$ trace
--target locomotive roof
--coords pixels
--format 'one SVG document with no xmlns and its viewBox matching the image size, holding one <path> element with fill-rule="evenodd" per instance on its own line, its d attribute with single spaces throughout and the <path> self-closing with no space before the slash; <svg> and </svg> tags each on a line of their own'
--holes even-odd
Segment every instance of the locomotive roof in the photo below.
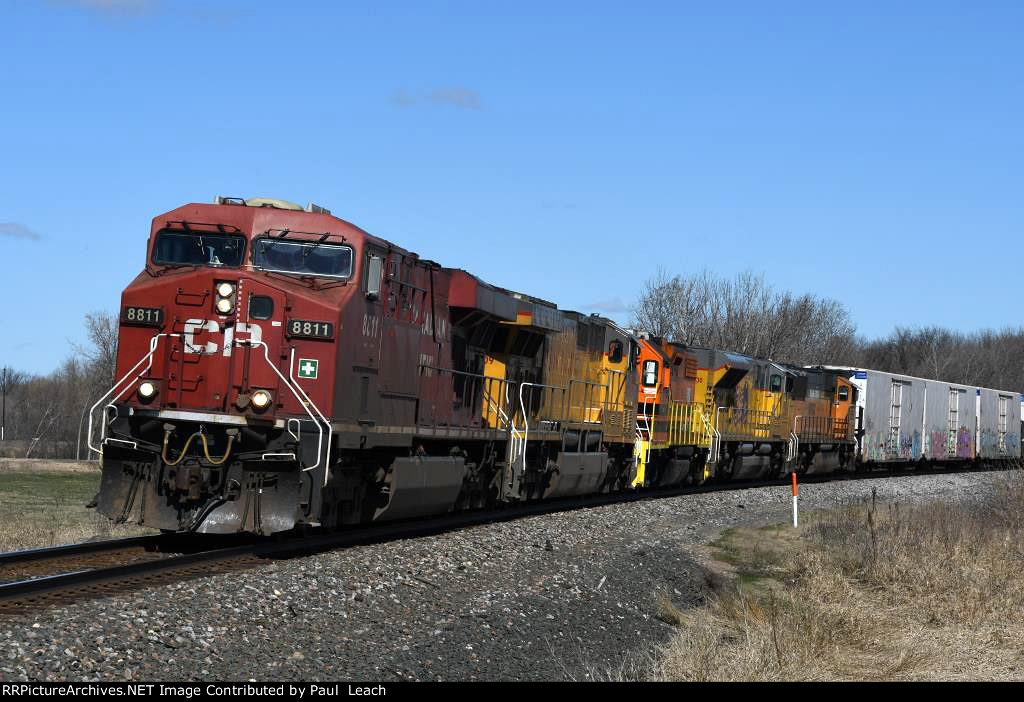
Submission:
<svg viewBox="0 0 1024 702">
<path fill-rule="evenodd" d="M 237 227 L 244 232 L 250 232 L 254 235 L 267 231 L 289 229 L 298 234 L 330 231 L 341 236 L 357 234 L 369 241 L 384 248 L 419 258 L 418 254 L 379 236 L 373 234 L 350 222 L 332 214 L 327 210 L 311 204 L 311 209 L 303 209 L 291 203 L 263 198 L 254 198 L 246 201 L 236 198 L 219 198 L 217 203 L 189 203 L 153 217 L 154 228 L 183 223 L 198 226 L 219 224 Z"/>
</svg>

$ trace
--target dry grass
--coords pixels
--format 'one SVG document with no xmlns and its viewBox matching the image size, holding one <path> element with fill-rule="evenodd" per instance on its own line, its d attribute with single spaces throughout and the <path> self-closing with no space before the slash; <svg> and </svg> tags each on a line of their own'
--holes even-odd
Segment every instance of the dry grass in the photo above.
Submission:
<svg viewBox="0 0 1024 702">
<path fill-rule="evenodd" d="M 1011 474 L 983 501 L 968 503 L 935 502 L 918 507 L 878 504 L 871 500 L 808 516 L 802 528 L 737 529 L 725 533 L 715 544 L 715 557 L 729 564 L 730 583 L 708 590 L 703 608 L 680 611 L 663 595 L 658 602 L 658 617 L 678 627 L 677 635 L 652 658 L 644 678 L 662 680 L 825 680 L 1024 679 L 1024 474 Z"/>
<path fill-rule="evenodd" d="M 98 480 L 100 470 L 98 461 L 78 461 L 67 459 L 34 459 L 0 458 L 0 474 L 8 472 L 20 472 L 47 473 L 56 472 L 60 473 L 73 472 L 90 473 L 96 476 Z"/>
<path fill-rule="evenodd" d="M 98 492 L 100 473 L 95 464 L 81 464 L 52 461 L 3 460 L 0 464 L 0 551 L 34 548 L 101 538 L 117 538 L 153 532 L 135 527 L 113 526 L 108 519 L 85 507 Z"/>
</svg>

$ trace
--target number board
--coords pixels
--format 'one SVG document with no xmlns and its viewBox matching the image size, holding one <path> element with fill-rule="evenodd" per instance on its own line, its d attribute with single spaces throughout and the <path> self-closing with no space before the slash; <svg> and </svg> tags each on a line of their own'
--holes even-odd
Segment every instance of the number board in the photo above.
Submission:
<svg viewBox="0 0 1024 702">
<path fill-rule="evenodd" d="M 289 336 L 296 337 L 302 337 L 320 339 L 333 339 L 334 333 L 333 324 L 328 322 L 294 319 L 288 320 L 287 331 Z"/>
<path fill-rule="evenodd" d="M 163 312 L 162 308 L 151 308 L 143 307 L 127 306 L 122 311 L 121 324 L 161 327 L 163 320 Z"/>
</svg>

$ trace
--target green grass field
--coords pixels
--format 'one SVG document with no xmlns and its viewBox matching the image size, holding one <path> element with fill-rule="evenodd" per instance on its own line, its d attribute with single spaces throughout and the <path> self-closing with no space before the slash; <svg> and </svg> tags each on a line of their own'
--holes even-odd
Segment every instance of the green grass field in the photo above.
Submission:
<svg viewBox="0 0 1024 702">
<path fill-rule="evenodd" d="M 78 542 L 93 539 L 119 538 L 151 532 L 145 529 L 112 525 L 108 519 L 85 507 L 98 492 L 100 471 L 91 464 L 73 464 L 45 461 L 0 461 L 0 552 Z"/>
</svg>

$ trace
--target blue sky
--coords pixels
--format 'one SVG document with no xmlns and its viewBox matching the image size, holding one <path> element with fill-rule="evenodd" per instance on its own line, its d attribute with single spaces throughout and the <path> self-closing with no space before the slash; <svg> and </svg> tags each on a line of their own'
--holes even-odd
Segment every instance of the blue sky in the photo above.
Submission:
<svg viewBox="0 0 1024 702">
<path fill-rule="evenodd" d="M 628 320 L 627 308 L 659 265 L 673 272 L 760 272 L 774 285 L 843 301 L 864 335 L 879 336 L 899 325 L 939 324 L 962 330 L 1020 324 L 1017 274 L 1024 203 L 1024 4 L 1019 2 L 711 3 L 665 2 L 293 2 L 136 0 L 7 1 L 0 33 L 0 363 L 40 373 L 53 369 L 82 335 L 81 317 L 90 310 L 116 310 L 121 290 L 141 268 L 150 219 L 169 208 L 218 195 L 268 196 L 322 204 L 340 216 L 446 265 L 464 267 L 488 280 L 579 309 Z"/>
</svg>

